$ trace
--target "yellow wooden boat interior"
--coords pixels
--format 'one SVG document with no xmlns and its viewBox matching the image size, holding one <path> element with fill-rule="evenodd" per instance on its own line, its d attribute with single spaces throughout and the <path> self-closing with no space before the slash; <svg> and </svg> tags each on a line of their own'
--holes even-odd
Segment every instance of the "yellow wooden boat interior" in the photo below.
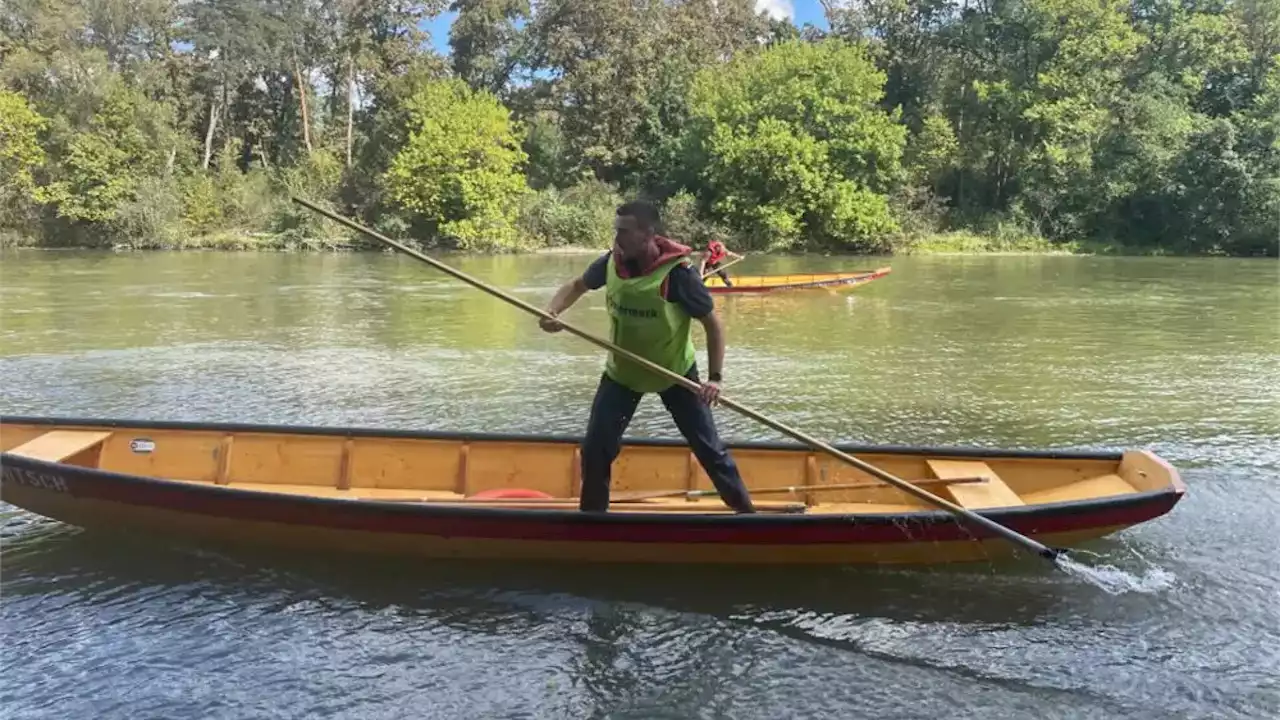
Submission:
<svg viewBox="0 0 1280 720">
<path fill-rule="evenodd" d="M 0 450 L 12 455 L 179 482 L 327 498 L 553 509 L 574 509 L 580 485 L 579 450 L 575 443 L 561 440 L 470 437 L 427 438 L 385 435 L 249 430 L 202 429 L 0 423 Z M 1088 500 L 1170 488 L 1177 482 L 1175 470 L 1146 450 L 1084 458 L 952 457 L 887 452 L 858 453 L 859 458 L 966 508 L 977 509 Z M 855 467 L 806 448 L 786 449 L 738 447 L 733 451 L 748 486 L 754 490 L 803 485 L 852 487 L 755 494 L 760 509 L 780 508 L 809 513 L 899 513 L 937 509 Z M 679 444 L 626 444 L 614 466 L 612 493 L 614 511 L 731 513 L 715 495 L 691 501 L 684 496 L 640 499 L 628 496 L 659 491 L 711 490 L 713 486 L 687 447 Z M 501 488 L 520 488 L 545 492 L 556 499 L 474 499 L 474 493 Z"/>
<path fill-rule="evenodd" d="M 802 286 L 815 284 L 849 280 L 874 274 L 878 275 L 889 272 L 888 266 L 872 270 L 863 270 L 833 273 L 808 273 L 773 275 L 738 275 L 730 273 L 730 280 L 734 288 L 777 288 L 789 286 Z M 707 288 L 725 288 L 724 281 L 717 275 L 713 274 L 703 280 Z"/>
</svg>

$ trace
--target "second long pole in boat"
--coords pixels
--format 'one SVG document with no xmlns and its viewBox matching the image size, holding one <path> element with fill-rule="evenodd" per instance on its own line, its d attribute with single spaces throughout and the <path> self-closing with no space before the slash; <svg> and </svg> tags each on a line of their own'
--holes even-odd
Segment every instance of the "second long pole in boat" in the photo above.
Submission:
<svg viewBox="0 0 1280 720">
<path fill-rule="evenodd" d="M 785 425 L 722 396 L 718 403 L 862 470 L 928 503 L 932 504 L 1029 550 L 1040 557 L 1056 562 L 1059 557 L 1065 555 L 1065 550 L 1050 548 L 992 520 L 946 500 L 870 464 L 860 460 L 798 430 Z M 700 385 L 642 357 L 579 329 L 522 300 L 383 235 L 301 198 L 291 197 L 293 201 L 390 247 L 430 265 L 491 295 L 541 318 L 554 320 L 565 330 L 604 349 L 626 358 L 696 393 Z"/>
</svg>

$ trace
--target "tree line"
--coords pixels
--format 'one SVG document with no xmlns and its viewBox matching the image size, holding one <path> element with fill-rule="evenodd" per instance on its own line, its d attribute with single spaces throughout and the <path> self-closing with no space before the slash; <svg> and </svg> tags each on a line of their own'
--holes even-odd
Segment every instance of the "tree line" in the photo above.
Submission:
<svg viewBox="0 0 1280 720">
<path fill-rule="evenodd" d="M 613 207 L 624 197 L 646 197 L 664 205 L 671 233 L 690 243 L 720 237 L 745 250 L 864 252 L 909 251 L 924 237 L 960 231 L 996 238 L 1028 237 L 1065 248 L 1080 241 L 1157 252 L 1275 256 L 1280 240 L 1280 0 L 823 0 L 829 28 L 799 27 L 755 11 L 753 0 L 86 0 L 9 0 L 0 14 L 0 234 L 10 244 L 148 247 L 359 242 L 287 201 L 296 193 L 425 247 L 487 251 L 609 243 Z M 445 54 L 435 51 L 422 25 L 444 11 L 456 11 Z"/>
</svg>

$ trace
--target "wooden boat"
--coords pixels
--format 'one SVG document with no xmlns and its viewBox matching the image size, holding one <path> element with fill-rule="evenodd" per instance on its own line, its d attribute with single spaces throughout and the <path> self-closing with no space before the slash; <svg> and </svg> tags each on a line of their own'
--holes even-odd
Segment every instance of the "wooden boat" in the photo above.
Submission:
<svg viewBox="0 0 1280 720">
<path fill-rule="evenodd" d="M 793 290 L 818 289 L 843 290 L 862 285 L 885 276 L 891 272 L 891 268 L 886 266 L 871 270 L 867 270 L 831 273 L 811 273 L 755 276 L 749 275 L 730 275 L 731 286 L 726 286 L 718 275 L 712 274 L 703 281 L 711 294 L 758 293 Z"/>
<path fill-rule="evenodd" d="M 733 513 L 716 497 L 686 500 L 683 490 L 713 488 L 685 444 L 674 440 L 629 440 L 615 464 L 612 505 L 608 514 L 577 511 L 579 449 L 575 438 L 231 424 L 0 417 L 0 499 L 65 524 L 324 550 L 333 549 L 445 557 L 663 563 L 767 563 L 800 564 L 933 563 L 988 560 L 1011 554 L 1015 546 L 836 459 L 795 444 L 744 443 L 732 447 L 761 512 L 750 516 Z M 1099 452 L 1045 452 L 840 446 L 842 450 L 1048 545 L 1065 548 L 1161 516 L 1171 509 L 1187 491 L 1174 468 L 1149 451 Z M 776 485 L 846 486 L 842 488 L 767 495 L 757 490 Z M 643 494 L 665 490 L 681 496 L 642 499 Z"/>
</svg>

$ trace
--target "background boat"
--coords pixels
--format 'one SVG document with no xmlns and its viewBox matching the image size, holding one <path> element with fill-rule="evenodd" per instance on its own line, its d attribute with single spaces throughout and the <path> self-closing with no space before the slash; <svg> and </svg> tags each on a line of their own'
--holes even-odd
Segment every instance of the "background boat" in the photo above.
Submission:
<svg viewBox="0 0 1280 720">
<path fill-rule="evenodd" d="M 829 273 L 805 273 L 778 275 L 741 275 L 729 274 L 732 285 L 726 287 L 723 281 L 713 273 L 703 281 L 712 294 L 746 293 L 761 293 L 791 290 L 818 289 L 846 289 L 867 283 L 885 276 L 891 272 L 891 268 L 887 266 L 871 270 L 863 270 Z"/>
</svg>

